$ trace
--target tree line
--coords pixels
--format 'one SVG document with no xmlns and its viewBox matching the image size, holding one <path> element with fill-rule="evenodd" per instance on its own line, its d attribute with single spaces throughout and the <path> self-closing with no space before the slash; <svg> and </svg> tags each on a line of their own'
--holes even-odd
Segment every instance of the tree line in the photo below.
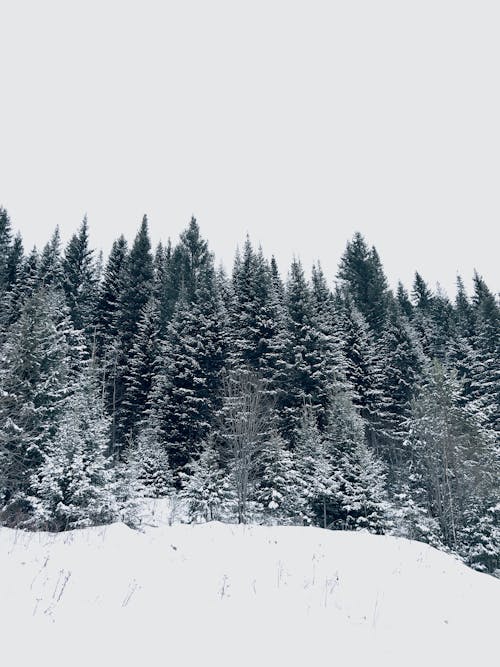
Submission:
<svg viewBox="0 0 500 667">
<path fill-rule="evenodd" d="M 479 570 L 494 572 L 500 568 L 500 450 L 498 440 L 500 421 L 500 310 L 497 297 L 476 272 L 470 296 L 459 276 L 453 302 L 440 289 L 432 290 L 417 272 L 410 294 L 400 282 L 396 291 L 390 289 L 377 251 L 357 232 L 347 244 L 331 287 L 318 262 L 308 280 L 299 260 L 294 259 L 284 282 L 274 258 L 269 261 L 247 238 L 229 276 L 218 267 L 194 217 L 174 246 L 170 241 L 152 250 L 145 216 L 131 246 L 122 235 L 115 241 L 105 264 L 90 246 L 86 218 L 63 249 L 57 228 L 43 249 L 25 253 L 20 235 L 14 236 L 7 211 L 0 207 L 0 521 L 5 525 L 36 529 L 61 530 L 119 520 L 137 525 L 141 498 L 176 495 L 184 499 L 192 520 L 256 521 L 395 534 L 423 541 L 454 553 Z"/>
</svg>

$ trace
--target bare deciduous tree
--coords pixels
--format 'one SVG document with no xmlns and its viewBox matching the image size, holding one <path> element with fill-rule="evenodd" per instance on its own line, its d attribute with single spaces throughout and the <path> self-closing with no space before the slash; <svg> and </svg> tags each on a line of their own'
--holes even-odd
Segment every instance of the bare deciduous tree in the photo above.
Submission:
<svg viewBox="0 0 500 667">
<path fill-rule="evenodd" d="M 271 406 L 269 398 L 264 389 L 264 383 L 258 374 L 252 371 L 238 370 L 227 374 L 223 380 L 224 396 L 223 419 L 223 435 L 229 447 L 232 471 L 236 488 L 238 523 L 245 523 L 250 484 L 254 473 L 258 455 L 264 445 L 269 428 L 271 413 Z"/>
</svg>

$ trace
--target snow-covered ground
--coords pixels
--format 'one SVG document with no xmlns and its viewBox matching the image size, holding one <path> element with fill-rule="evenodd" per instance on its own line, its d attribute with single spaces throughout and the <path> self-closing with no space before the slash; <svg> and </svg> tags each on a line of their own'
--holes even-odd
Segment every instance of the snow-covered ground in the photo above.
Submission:
<svg viewBox="0 0 500 667">
<path fill-rule="evenodd" d="M 296 665 L 431 666 L 492 665 L 500 661 L 500 580 L 474 572 L 448 556 L 422 544 L 394 538 L 299 527 L 236 526 L 213 523 L 203 525 L 167 524 L 171 510 L 159 504 L 143 533 L 119 524 L 55 535 L 0 529 L 0 663 L 7 667 L 75 665 L 109 666 L 142 665 L 224 665 L 283 666 Z"/>
</svg>

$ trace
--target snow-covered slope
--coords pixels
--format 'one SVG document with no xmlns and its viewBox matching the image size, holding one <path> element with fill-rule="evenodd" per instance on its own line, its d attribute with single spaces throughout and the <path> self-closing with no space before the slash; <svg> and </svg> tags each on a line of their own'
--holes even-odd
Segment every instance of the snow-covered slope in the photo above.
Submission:
<svg viewBox="0 0 500 667">
<path fill-rule="evenodd" d="M 299 527 L 243 527 L 213 523 L 199 526 L 167 525 L 162 524 L 137 533 L 120 524 L 55 535 L 0 529 L 0 663 L 10 667 L 72 665 L 114 666 L 135 665 L 384 665 L 494 665 L 499 658 L 500 581 L 474 572 L 453 559 L 425 545 L 394 538 Z"/>
</svg>

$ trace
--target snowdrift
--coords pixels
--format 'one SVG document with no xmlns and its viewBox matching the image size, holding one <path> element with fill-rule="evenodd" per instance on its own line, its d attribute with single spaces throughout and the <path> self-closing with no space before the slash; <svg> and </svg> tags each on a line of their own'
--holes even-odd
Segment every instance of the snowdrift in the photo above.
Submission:
<svg viewBox="0 0 500 667">
<path fill-rule="evenodd" d="M 0 659 L 3 666 L 112 665 L 357 665 L 492 665 L 498 658 L 498 624 L 500 608 L 500 580 L 474 572 L 449 556 L 420 543 L 360 533 L 343 533 L 303 527 L 234 526 L 216 523 L 194 526 L 165 524 L 159 511 L 156 524 L 138 533 L 121 524 L 57 534 L 29 533 L 0 528 Z"/>
</svg>

